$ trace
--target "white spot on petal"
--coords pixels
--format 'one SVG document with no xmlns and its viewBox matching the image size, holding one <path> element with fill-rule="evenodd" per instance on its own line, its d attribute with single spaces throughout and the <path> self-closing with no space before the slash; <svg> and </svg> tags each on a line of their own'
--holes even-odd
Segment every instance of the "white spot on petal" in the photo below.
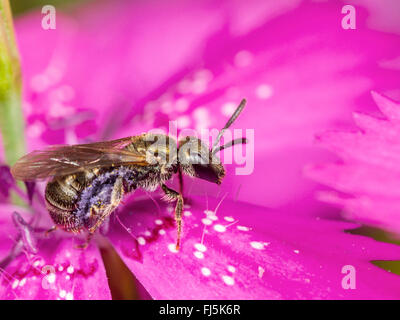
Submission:
<svg viewBox="0 0 400 320">
<path fill-rule="evenodd" d="M 265 269 L 260 266 L 258 266 L 258 277 L 261 279 L 262 278 L 265 271 Z"/>
<path fill-rule="evenodd" d="M 163 221 L 159 219 L 157 219 L 156 221 L 155 219 L 155 224 L 160 225 L 164 224 L 163 223 Z"/>
<path fill-rule="evenodd" d="M 19 286 L 21 287 L 24 286 L 26 282 L 26 278 L 24 278 L 19 282 Z"/>
<path fill-rule="evenodd" d="M 298 250 L 294 250 L 293 249 L 294 253 L 299 254 L 300 251 Z"/>
<path fill-rule="evenodd" d="M 263 250 L 264 248 L 264 244 L 260 242 L 255 241 L 252 241 L 251 243 L 250 241 L 250 245 L 255 249 L 259 250 Z"/>
<path fill-rule="evenodd" d="M 56 275 L 53 273 L 51 273 L 47 275 L 47 281 L 50 283 L 54 283 L 56 279 Z"/>
<path fill-rule="evenodd" d="M 212 224 L 212 220 L 205 218 L 204 218 L 201 220 L 204 225 L 211 225 Z"/>
<path fill-rule="evenodd" d="M 178 251 L 177 249 L 176 251 L 176 244 L 172 243 L 171 242 L 168 246 L 169 251 L 175 253 L 179 252 Z"/>
<path fill-rule="evenodd" d="M 137 240 L 140 245 L 145 245 L 146 244 L 146 240 L 142 237 L 138 237 Z"/>
<path fill-rule="evenodd" d="M 194 246 L 197 250 L 201 252 L 204 252 L 208 249 L 207 248 L 204 244 L 198 243 L 197 242 Z"/>
<path fill-rule="evenodd" d="M 203 259 L 204 257 L 204 256 L 203 252 L 197 251 L 195 251 L 194 254 L 195 257 L 199 259 Z"/>
<path fill-rule="evenodd" d="M 241 231 L 249 231 L 250 229 L 248 227 L 244 226 L 237 226 L 237 229 Z"/>
<path fill-rule="evenodd" d="M 225 220 L 229 222 L 233 222 L 234 220 L 234 218 L 230 216 L 228 216 L 224 217 Z"/>
<path fill-rule="evenodd" d="M 65 298 L 67 293 L 66 292 L 65 290 L 60 290 L 59 295 L 61 298 Z"/>
<path fill-rule="evenodd" d="M 226 227 L 222 225 L 218 224 L 214 226 L 214 230 L 218 232 L 224 232 L 226 231 Z"/>
<path fill-rule="evenodd" d="M 166 233 L 166 231 L 162 229 L 160 229 L 159 232 L 160 235 L 165 235 Z"/>
<path fill-rule="evenodd" d="M 232 273 L 234 273 L 236 270 L 237 269 L 233 266 L 229 265 L 227 268 L 229 272 L 230 271 Z"/>
<path fill-rule="evenodd" d="M 74 298 L 73 293 L 72 292 L 68 292 L 66 295 L 66 300 L 73 300 Z"/>
<path fill-rule="evenodd" d="M 200 269 L 202 270 L 201 271 L 203 275 L 207 277 L 211 275 L 211 270 L 209 268 L 205 267 L 204 267 Z"/>
<path fill-rule="evenodd" d="M 223 275 L 222 278 L 225 284 L 229 285 L 230 286 L 234 285 L 235 283 L 234 279 L 231 276 Z"/>
<path fill-rule="evenodd" d="M 15 289 L 17 286 L 18 288 L 19 282 L 18 280 L 14 280 L 12 284 L 12 289 Z"/>
<path fill-rule="evenodd" d="M 73 266 L 69 266 L 67 269 L 67 273 L 72 274 L 74 271 L 74 267 Z"/>
<path fill-rule="evenodd" d="M 188 216 L 187 217 L 192 215 L 193 214 L 189 211 L 185 211 L 184 214 L 184 216 Z"/>
</svg>

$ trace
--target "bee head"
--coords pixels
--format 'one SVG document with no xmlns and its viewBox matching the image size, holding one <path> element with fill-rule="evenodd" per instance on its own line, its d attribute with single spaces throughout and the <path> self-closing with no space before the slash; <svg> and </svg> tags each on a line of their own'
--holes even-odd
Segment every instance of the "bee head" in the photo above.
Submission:
<svg viewBox="0 0 400 320">
<path fill-rule="evenodd" d="M 225 175 L 225 170 L 219 159 L 215 156 L 212 153 L 204 143 L 199 139 L 195 137 L 186 137 L 179 141 L 179 146 L 178 155 L 180 167 L 185 174 L 214 183 L 220 184 Z"/>
<path fill-rule="evenodd" d="M 199 139 L 195 137 L 190 137 L 188 136 L 179 141 L 178 155 L 178 159 L 180 166 L 185 174 L 215 183 L 220 184 L 225 175 L 225 170 L 219 158 L 215 154 L 223 149 L 231 147 L 236 144 L 242 144 L 247 142 L 246 138 L 242 138 L 231 141 L 222 146 L 218 145 L 221 138 L 225 130 L 229 128 L 239 115 L 245 106 L 246 100 L 243 99 L 238 107 L 226 124 L 219 133 L 215 142 L 214 143 L 212 148 L 210 149 Z"/>
</svg>

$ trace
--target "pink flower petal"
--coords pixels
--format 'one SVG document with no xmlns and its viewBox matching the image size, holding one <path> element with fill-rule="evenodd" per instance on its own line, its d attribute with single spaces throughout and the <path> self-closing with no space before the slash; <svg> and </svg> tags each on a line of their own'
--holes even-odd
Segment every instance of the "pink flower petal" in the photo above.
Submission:
<svg viewBox="0 0 400 320">
<path fill-rule="evenodd" d="M 182 251 L 174 253 L 175 233 L 173 221 L 163 205 L 159 212 L 150 201 L 133 202 L 133 214 L 120 214 L 112 224 L 110 237 L 124 260 L 154 298 L 162 299 L 187 298 L 396 298 L 397 277 L 371 265 L 371 259 L 397 259 L 396 246 L 342 233 L 354 224 L 310 219 L 310 214 L 326 215 L 328 209 L 311 199 L 317 184 L 303 178 L 302 169 L 305 163 L 332 158 L 312 145 L 313 134 L 338 124 L 349 126 L 350 110 L 371 110 L 373 104 L 365 92 L 374 88 L 394 89 L 398 84 L 398 69 L 389 72 L 383 68 L 398 55 L 398 35 L 371 31 L 367 25 L 367 12 L 361 9 L 357 17 L 357 30 L 344 30 L 340 28 L 342 2 L 321 3 L 290 1 L 277 5 L 272 1 L 260 1 L 245 5 L 240 1 L 205 2 L 187 1 L 132 3 L 112 1 L 88 8 L 71 17 L 58 15 L 57 31 L 44 33 L 34 14 L 17 22 L 17 34 L 22 54 L 25 89 L 25 109 L 30 150 L 52 143 L 75 143 L 87 140 L 134 135 L 155 127 L 167 128 L 168 120 L 177 119 L 179 128 L 221 127 L 242 97 L 248 98 L 248 106 L 234 128 L 255 128 L 254 173 L 246 176 L 233 175 L 235 167 L 228 166 L 229 173 L 220 190 L 195 181 L 192 188 L 194 201 L 186 214 Z M 63 267 L 55 280 L 61 291 L 44 289 L 39 274 L 34 276 L 30 256 L 21 256 L 6 267 L 8 278 L 4 275 L 6 297 L 86 298 L 110 297 L 98 251 L 91 247 L 83 254 L 73 250 L 74 240 L 69 239 L 52 241 L 48 247 L 39 243 L 39 254 L 44 263 Z M 320 140 L 353 161 L 383 168 L 362 187 L 347 181 L 333 168 L 342 190 L 354 190 L 359 193 L 383 190 L 372 185 L 398 168 L 397 144 L 393 142 L 397 128 L 386 127 L 392 134 L 388 140 L 379 136 L 379 122 L 364 118 L 363 125 L 369 129 L 369 142 L 351 134 L 324 136 Z M 204 189 L 209 194 L 230 192 L 214 217 L 203 213 L 207 208 Z M 344 290 L 341 285 L 344 276 L 341 271 L 348 264 L 357 269 L 357 290 Z M 380 102 L 382 111 L 393 121 L 399 116 L 389 101 Z M 72 283 L 62 264 L 69 262 L 75 270 L 86 270 L 77 273 Z M 271 211 L 253 204 L 294 208 L 290 210 Z M 368 201 L 348 203 L 368 212 Z M 5 239 L 2 254 L 6 254 L 12 245 L 11 239 Z M 8 220 L 2 235 L 12 234 Z M 366 168 L 359 168 L 356 174 L 366 178 Z M 233 201 L 236 197 L 253 205 Z M 368 10 L 373 19 L 375 10 Z"/>
<path fill-rule="evenodd" d="M 400 109 L 399 111 L 400 104 L 395 102 L 388 98 L 374 91 L 372 91 L 372 96 L 375 102 L 379 108 L 382 112 L 384 114 L 388 117 L 388 119 L 394 122 L 399 122 L 400 120 Z"/>
<path fill-rule="evenodd" d="M 159 212 L 151 200 L 134 201 L 114 218 L 110 228 L 109 238 L 128 266 L 149 292 L 154 299 L 352 299 L 397 298 L 395 287 L 400 284 L 400 278 L 372 265 L 369 261 L 377 259 L 398 259 L 398 246 L 378 242 L 365 237 L 346 234 L 342 230 L 357 227 L 354 224 L 316 219 L 294 217 L 286 212 L 273 211 L 265 208 L 224 199 L 217 212 L 207 210 L 206 199 L 199 197 L 190 197 L 194 201 L 185 209 L 182 245 L 180 252 L 175 251 L 176 232 L 169 207 L 162 205 Z M 355 268 L 357 277 L 355 290 L 344 290 L 341 284 L 343 277 L 342 268 L 348 264 Z M 214 210 L 217 205 L 216 199 L 212 198 L 209 202 L 209 208 Z"/>
<path fill-rule="evenodd" d="M 4 165 L 0 165 L 0 195 L 2 195 L 6 197 L 8 197 L 11 186 L 14 185 L 15 182 L 11 174 L 10 169 L 9 167 Z"/>
<path fill-rule="evenodd" d="M 330 192 L 321 195 L 321 199 L 333 203 L 339 204 L 345 207 L 349 218 L 376 225 L 396 232 L 400 232 L 400 203 L 399 199 L 400 179 L 400 143 L 398 138 L 400 134 L 400 126 L 399 122 L 400 116 L 400 104 L 393 101 L 380 94 L 373 92 L 373 98 L 388 119 L 381 119 L 359 114 L 355 116 L 356 124 L 362 128 L 364 132 L 331 132 L 324 134 L 320 137 L 320 143 L 336 153 L 343 158 L 344 162 L 340 164 L 321 164 L 310 167 L 306 172 L 308 176 L 345 194 L 341 195 Z"/>
<path fill-rule="evenodd" d="M 26 251 L 6 264 L 2 269 L 0 281 L 0 299 L 68 299 L 111 299 L 105 271 L 99 250 L 92 244 L 85 251 L 74 248 L 79 243 L 73 238 L 54 238 L 51 234 L 49 239 L 39 240 L 37 254 L 33 254 Z M 0 210 L 0 232 L 1 236 L 0 243 L 0 255 L 2 263 L 9 254 L 17 235 L 16 230 L 11 222 L 11 213 L 17 208 L 1 205 Z M 24 214 L 29 218 L 29 213 Z"/>
</svg>

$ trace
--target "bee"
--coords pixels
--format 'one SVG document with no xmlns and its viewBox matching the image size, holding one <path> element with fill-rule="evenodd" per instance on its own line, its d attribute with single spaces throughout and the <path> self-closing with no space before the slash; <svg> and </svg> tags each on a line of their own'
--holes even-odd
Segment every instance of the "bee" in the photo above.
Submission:
<svg viewBox="0 0 400 320">
<path fill-rule="evenodd" d="M 10 170 L 16 180 L 29 181 L 50 178 L 45 189 L 45 198 L 46 206 L 55 225 L 51 230 L 59 228 L 67 232 L 78 233 L 84 230 L 88 231 L 87 241 L 80 247 L 86 247 L 94 233 L 120 204 L 124 195 L 138 188 L 153 191 L 160 186 L 165 195 L 163 199 L 176 203 L 174 215 L 177 227 L 176 249 L 179 250 L 181 238 L 184 201 L 182 188 L 183 174 L 205 180 L 213 183 L 220 184 L 225 175 L 225 170 L 221 162 L 215 155 L 219 151 L 237 144 L 248 143 L 245 138 L 237 139 L 220 146 L 219 142 L 225 130 L 229 128 L 242 111 L 247 101 L 243 99 L 227 123 L 220 131 L 210 150 L 199 138 L 187 136 L 177 141 L 168 135 L 148 133 L 115 140 L 85 144 L 50 146 L 43 150 L 34 151 L 20 158 Z M 179 174 L 180 190 L 177 191 L 167 186 L 166 182 L 176 175 Z"/>
</svg>

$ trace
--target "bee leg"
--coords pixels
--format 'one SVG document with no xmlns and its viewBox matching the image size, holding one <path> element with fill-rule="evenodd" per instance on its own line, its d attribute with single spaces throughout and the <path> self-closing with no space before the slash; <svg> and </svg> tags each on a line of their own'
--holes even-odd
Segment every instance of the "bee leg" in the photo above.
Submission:
<svg viewBox="0 0 400 320">
<path fill-rule="evenodd" d="M 89 228 L 89 232 L 92 234 L 96 231 L 109 216 L 119 205 L 122 199 L 124 194 L 124 190 L 123 181 L 122 177 L 119 177 L 116 181 L 113 187 L 110 204 L 109 204 L 103 209 L 101 217 L 99 218 L 93 226 Z"/>
<path fill-rule="evenodd" d="M 184 183 L 183 179 L 183 175 L 181 167 L 179 167 L 178 170 L 179 186 L 179 191 L 182 196 L 183 196 Z"/>
<path fill-rule="evenodd" d="M 177 225 L 177 237 L 176 250 L 179 250 L 180 246 L 181 233 L 182 229 L 182 217 L 183 205 L 184 203 L 182 194 L 174 190 L 169 188 L 164 184 L 162 184 L 161 187 L 165 194 L 165 199 L 168 201 L 176 201 L 175 214 L 175 218 Z"/>
<path fill-rule="evenodd" d="M 44 233 L 45 237 L 48 237 L 50 233 L 51 233 L 57 230 L 59 228 L 55 225 L 53 226 Z"/>
<path fill-rule="evenodd" d="M 179 186 L 179 192 L 182 196 L 184 203 L 189 203 L 190 201 L 190 199 L 189 198 L 184 196 L 184 183 L 182 170 L 179 166 L 178 172 Z"/>
<path fill-rule="evenodd" d="M 76 249 L 84 250 L 88 247 L 91 240 L 93 236 L 93 233 L 89 233 L 87 237 L 85 242 L 81 244 L 75 246 Z"/>
</svg>

